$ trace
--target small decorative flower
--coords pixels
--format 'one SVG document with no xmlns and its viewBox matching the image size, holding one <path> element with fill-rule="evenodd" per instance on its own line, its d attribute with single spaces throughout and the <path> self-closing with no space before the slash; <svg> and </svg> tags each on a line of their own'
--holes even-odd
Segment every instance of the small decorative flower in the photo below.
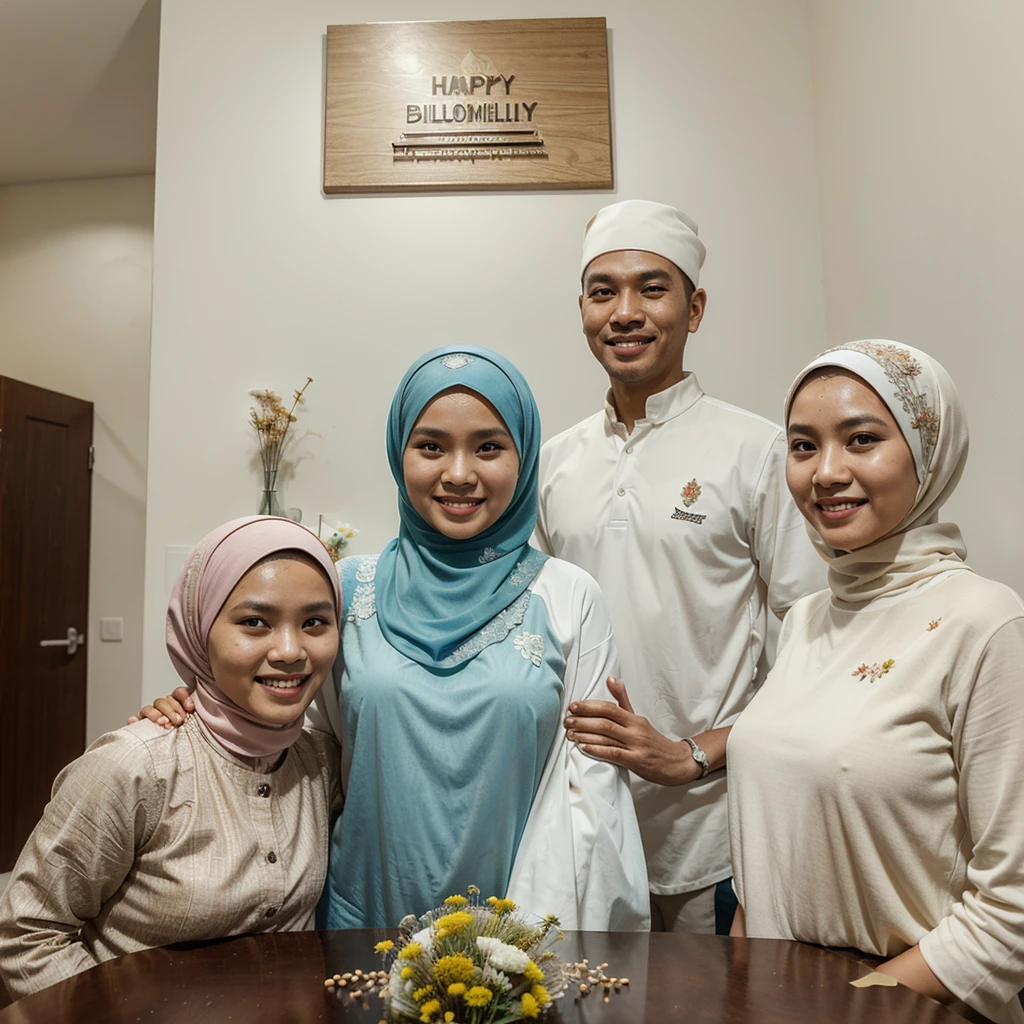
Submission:
<svg viewBox="0 0 1024 1024">
<path fill-rule="evenodd" d="M 696 503 L 701 494 L 701 487 L 694 478 L 682 488 L 681 495 L 684 507 L 689 507 Z"/>
<path fill-rule="evenodd" d="M 891 670 L 895 664 L 895 659 L 889 659 L 880 664 L 876 663 L 870 666 L 864 663 L 857 667 L 851 674 L 853 676 L 862 680 L 866 679 L 872 683 L 876 681 Z"/>
<path fill-rule="evenodd" d="M 469 957 L 461 954 L 455 954 L 442 957 L 434 964 L 434 976 L 439 985 L 447 987 L 450 992 L 452 986 L 460 983 L 464 985 L 473 979 L 474 963 Z"/>
<path fill-rule="evenodd" d="M 552 1001 L 547 989 L 543 984 L 536 983 L 531 986 L 531 994 L 538 1004 L 543 1007 L 549 1005 Z"/>
<path fill-rule="evenodd" d="M 467 991 L 467 987 L 465 983 L 457 982 L 449 985 L 447 991 L 450 996 L 457 997 L 464 995 Z"/>
<path fill-rule="evenodd" d="M 477 941 L 478 946 L 487 956 L 491 966 L 501 971 L 512 974 L 521 974 L 530 960 L 529 955 L 514 946 L 498 941 L 493 948 L 486 949 L 481 944 L 481 937 Z"/>
<path fill-rule="evenodd" d="M 435 925 L 437 938 L 445 938 L 457 934 L 464 929 L 470 927 L 473 922 L 473 915 L 466 911 L 456 911 L 438 918 Z"/>
<path fill-rule="evenodd" d="M 473 986 L 465 995 L 465 1001 L 468 1006 L 477 1007 L 486 1006 L 493 999 L 493 994 L 490 989 L 483 986 Z"/>
<path fill-rule="evenodd" d="M 508 578 L 508 583 L 514 587 L 520 587 L 528 580 L 524 572 L 525 566 L 525 562 L 519 562 L 512 571 Z"/>
<path fill-rule="evenodd" d="M 434 993 L 434 985 L 426 985 L 414 991 L 413 998 L 417 1003 L 424 1001 L 426 998 Z"/>
<path fill-rule="evenodd" d="M 539 1017 L 541 1009 L 537 1001 L 531 993 L 523 993 L 521 1001 L 521 1011 L 523 1019 L 535 1019 Z"/>
<path fill-rule="evenodd" d="M 478 559 L 479 564 L 486 564 L 497 560 L 500 556 L 498 552 L 492 547 L 486 547 Z"/>
<path fill-rule="evenodd" d="M 522 657 L 530 661 L 537 667 L 541 667 L 544 650 L 544 639 L 541 635 L 524 632 L 515 637 L 513 641 L 514 648 L 519 651 Z"/>
<path fill-rule="evenodd" d="M 528 981 L 535 984 L 541 984 L 544 980 L 544 975 L 542 970 L 531 960 L 530 960 L 523 972 L 523 976 Z"/>
<path fill-rule="evenodd" d="M 473 357 L 466 354 L 458 353 L 454 353 L 446 356 L 441 359 L 441 364 L 451 370 L 455 370 L 460 369 L 468 365 L 473 361 Z"/>
<path fill-rule="evenodd" d="M 377 943 L 374 948 L 377 953 L 385 953 L 389 951 L 393 948 L 394 944 L 393 940 L 384 940 Z"/>
<path fill-rule="evenodd" d="M 435 1015 L 439 1013 L 441 1009 L 441 1005 L 438 999 L 433 999 L 423 1004 L 421 1008 L 420 1022 L 427 1022 L 431 1021 Z"/>
<path fill-rule="evenodd" d="M 459 908 L 467 905 L 468 901 L 466 897 L 457 894 L 447 897 L 444 901 L 445 906 L 451 906 Z"/>
<path fill-rule="evenodd" d="M 411 942 L 402 948 L 398 955 L 398 959 L 409 960 L 417 958 L 422 953 L 422 945 L 418 942 Z"/>
<path fill-rule="evenodd" d="M 932 631 L 938 628 L 939 624 L 941 621 L 941 617 L 930 621 L 927 627 L 927 631 Z"/>
<path fill-rule="evenodd" d="M 491 895 L 486 901 L 492 908 L 495 915 L 500 916 L 506 916 L 511 913 L 516 909 L 516 905 L 514 901 L 507 899 L 501 899 Z"/>
</svg>

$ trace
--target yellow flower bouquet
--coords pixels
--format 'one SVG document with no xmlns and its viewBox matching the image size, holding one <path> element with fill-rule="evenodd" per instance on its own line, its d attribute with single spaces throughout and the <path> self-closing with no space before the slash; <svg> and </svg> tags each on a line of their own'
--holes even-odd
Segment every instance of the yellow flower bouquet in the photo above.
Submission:
<svg viewBox="0 0 1024 1024">
<path fill-rule="evenodd" d="M 442 906 L 418 918 L 411 914 L 400 922 L 398 939 L 378 943 L 375 950 L 382 955 L 387 978 L 383 992 L 387 1018 L 393 1022 L 442 1022 L 446 1024 L 510 1024 L 515 1021 L 537 1019 L 567 990 L 572 968 L 550 949 L 563 937 L 556 917 L 550 916 L 534 924 L 528 922 L 511 900 L 492 897 L 481 903 L 478 890 L 470 886 L 469 898 L 458 895 L 448 897 Z"/>
</svg>

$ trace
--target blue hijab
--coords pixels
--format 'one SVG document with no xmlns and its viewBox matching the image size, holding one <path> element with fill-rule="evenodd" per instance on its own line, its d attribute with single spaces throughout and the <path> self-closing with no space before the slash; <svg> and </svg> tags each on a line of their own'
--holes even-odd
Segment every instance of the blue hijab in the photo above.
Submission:
<svg viewBox="0 0 1024 1024">
<path fill-rule="evenodd" d="M 389 645 L 423 666 L 438 666 L 524 593 L 548 557 L 528 545 L 536 523 L 541 417 L 526 379 L 509 361 L 493 351 L 477 346 L 448 346 L 431 351 L 414 362 L 399 385 L 390 408 L 387 427 L 387 450 L 390 467 L 399 489 L 400 533 L 379 556 L 376 572 L 376 610 L 379 626 Z M 458 384 L 487 399 L 500 414 L 516 445 L 520 461 L 519 477 L 511 503 L 494 524 L 478 535 L 465 540 L 450 539 L 428 524 L 413 507 L 404 483 L 403 454 L 414 425 L 426 406 L 440 393 Z"/>
</svg>

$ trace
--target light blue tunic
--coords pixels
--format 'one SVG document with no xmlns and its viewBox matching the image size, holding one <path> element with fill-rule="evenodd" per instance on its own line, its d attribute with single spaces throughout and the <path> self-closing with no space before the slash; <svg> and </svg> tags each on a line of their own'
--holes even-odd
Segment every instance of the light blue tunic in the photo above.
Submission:
<svg viewBox="0 0 1024 1024">
<path fill-rule="evenodd" d="M 340 681 L 346 799 L 343 812 L 333 825 L 328 879 L 318 924 L 328 928 L 394 927 L 408 913 L 420 914 L 475 883 L 487 895 L 504 895 L 516 853 L 559 721 L 565 664 L 561 644 L 550 627 L 543 600 L 532 600 L 529 590 L 450 658 L 450 667 L 434 670 L 400 654 L 384 640 L 375 615 L 374 558 L 346 558 L 339 567 L 347 606 L 343 630 L 344 666 Z"/>
</svg>

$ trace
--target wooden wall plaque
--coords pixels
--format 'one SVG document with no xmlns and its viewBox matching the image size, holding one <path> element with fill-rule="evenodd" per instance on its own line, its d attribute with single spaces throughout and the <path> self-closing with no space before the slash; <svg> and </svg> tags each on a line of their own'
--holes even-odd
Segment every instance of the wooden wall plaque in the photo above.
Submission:
<svg viewBox="0 0 1024 1024">
<path fill-rule="evenodd" d="M 609 189 L 613 186 L 608 78 L 607 30 L 604 18 L 415 22 L 328 26 L 327 33 L 324 167 L 324 192 L 335 193 L 485 189 Z"/>
</svg>

